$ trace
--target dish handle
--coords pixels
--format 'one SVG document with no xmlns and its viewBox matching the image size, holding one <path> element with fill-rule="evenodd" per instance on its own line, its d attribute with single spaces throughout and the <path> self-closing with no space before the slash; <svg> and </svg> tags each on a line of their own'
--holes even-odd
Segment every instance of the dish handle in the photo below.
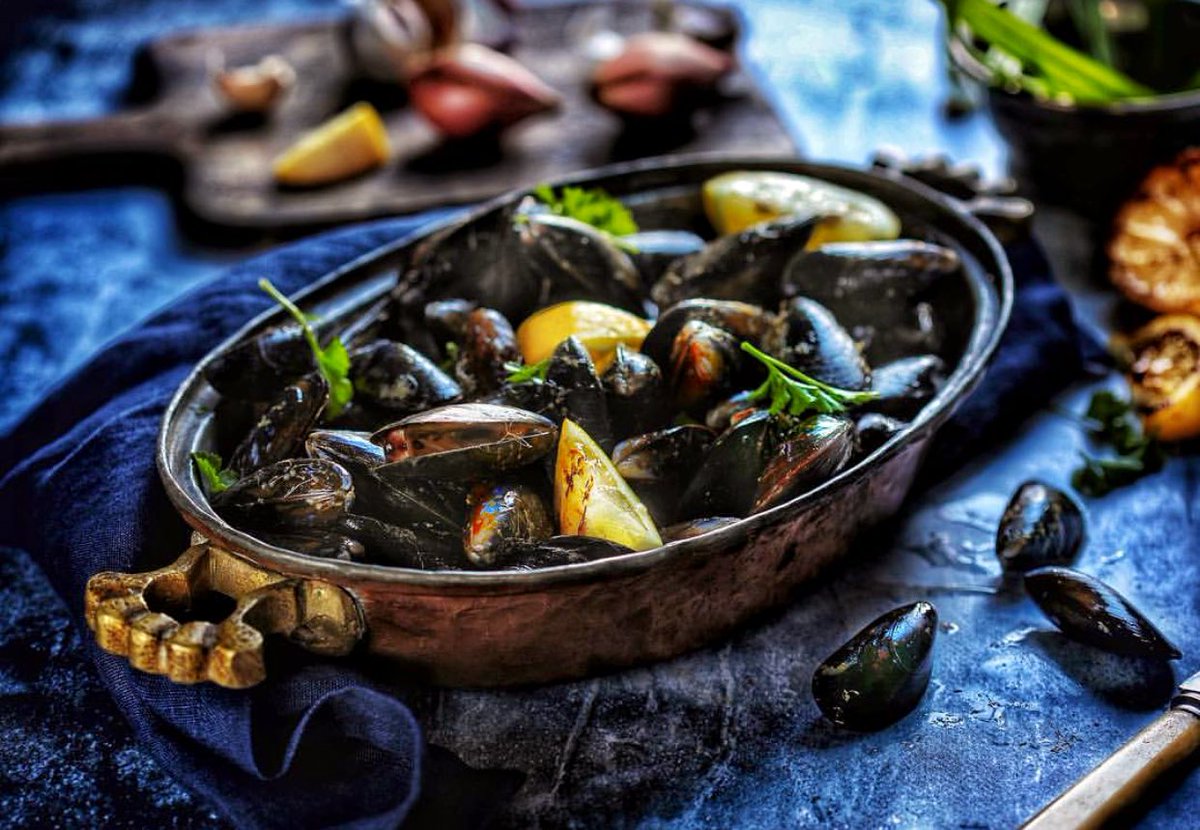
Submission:
<svg viewBox="0 0 1200 830">
<path fill-rule="evenodd" d="M 264 642 L 268 634 L 280 634 L 311 652 L 326 656 L 342 656 L 351 652 L 366 630 L 359 605 L 348 592 L 326 581 L 290 577 L 264 568 L 195 536 L 192 544 L 178 559 L 161 569 L 142 573 L 100 572 L 89 578 L 85 592 L 85 619 L 102 650 L 127 658 L 133 667 L 185 685 L 208 681 L 227 688 L 247 688 L 265 680 Z M 234 602 L 233 610 L 217 622 L 193 618 L 205 604 L 222 596 Z"/>
</svg>

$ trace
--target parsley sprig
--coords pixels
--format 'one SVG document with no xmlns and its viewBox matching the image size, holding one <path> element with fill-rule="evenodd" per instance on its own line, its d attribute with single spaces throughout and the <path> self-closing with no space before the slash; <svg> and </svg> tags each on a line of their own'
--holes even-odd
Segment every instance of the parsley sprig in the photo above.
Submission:
<svg viewBox="0 0 1200 830">
<path fill-rule="evenodd" d="M 210 496 L 218 493 L 226 489 L 237 481 L 237 475 L 231 470 L 223 466 L 223 462 L 219 454 L 211 452 L 197 451 L 191 453 L 191 457 L 202 478 L 206 490 Z"/>
<path fill-rule="evenodd" d="M 532 194 L 555 214 L 578 220 L 612 236 L 618 245 L 629 250 L 633 247 L 619 237 L 639 232 L 639 228 L 631 213 L 624 204 L 601 188 L 588 188 L 564 186 L 556 196 L 553 188 L 546 184 L 535 187 Z"/>
<path fill-rule="evenodd" d="M 768 378 L 748 396 L 755 401 L 770 400 L 769 413 L 774 414 L 785 413 L 794 416 L 815 412 L 824 414 L 842 412 L 849 408 L 878 398 L 878 393 L 871 391 L 855 391 L 843 389 L 826 384 L 763 352 L 748 342 L 743 341 L 740 348 L 763 363 L 768 371 Z"/>
<path fill-rule="evenodd" d="M 335 418 L 353 398 L 354 388 L 349 378 L 350 360 L 348 352 L 339 337 L 333 337 L 323 349 L 310 323 L 310 317 L 302 312 L 293 302 L 275 288 L 271 282 L 264 278 L 259 281 L 259 287 L 282 306 L 300 325 L 304 336 L 313 352 L 319 370 L 329 384 L 330 397 L 326 412 L 328 418 Z"/>
<path fill-rule="evenodd" d="M 1113 457 L 1097 457 L 1081 452 L 1083 465 L 1073 472 L 1072 485 L 1083 494 L 1092 497 L 1101 496 L 1160 469 L 1165 461 L 1165 454 L 1160 443 L 1152 436 L 1144 434 L 1137 422 L 1131 403 L 1108 390 L 1102 390 L 1093 394 L 1085 415 L 1090 424 L 1090 434 L 1100 444 L 1109 446 L 1117 453 Z"/>
<path fill-rule="evenodd" d="M 504 363 L 504 367 L 508 374 L 505 380 L 511 384 L 536 383 L 545 382 L 550 364 L 552 358 L 548 358 L 533 364 L 521 364 L 510 362 Z"/>
</svg>

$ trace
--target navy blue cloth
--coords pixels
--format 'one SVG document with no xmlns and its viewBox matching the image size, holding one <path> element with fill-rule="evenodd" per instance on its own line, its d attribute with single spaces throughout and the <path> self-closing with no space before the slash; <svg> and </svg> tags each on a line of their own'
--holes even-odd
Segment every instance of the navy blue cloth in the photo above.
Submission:
<svg viewBox="0 0 1200 830">
<path fill-rule="evenodd" d="M 0 444 L 0 543 L 29 550 L 79 619 L 85 581 L 96 571 L 152 568 L 173 559 L 186 545 L 188 531 L 165 497 L 154 466 L 154 446 L 163 408 L 190 367 L 207 351 L 271 303 L 256 286 L 266 276 L 285 292 L 293 292 L 339 265 L 415 229 L 431 216 L 367 224 L 290 245 L 249 262 L 191 293 L 115 341 L 60 386 Z M 268 680 L 252 690 L 235 692 L 209 686 L 183 687 L 131 670 L 125 661 L 91 647 L 97 668 L 120 710 L 168 771 L 204 796 L 238 827 L 395 827 L 408 815 L 421 788 L 422 752 L 420 729 L 396 688 L 383 688 L 354 669 L 352 661 L 318 661 L 273 645 Z M 1036 245 L 1025 242 L 1011 252 L 1018 275 L 1018 296 L 1011 325 L 987 378 L 944 432 L 942 472 L 1014 427 L 1081 372 L 1080 341 L 1067 302 Z"/>
</svg>

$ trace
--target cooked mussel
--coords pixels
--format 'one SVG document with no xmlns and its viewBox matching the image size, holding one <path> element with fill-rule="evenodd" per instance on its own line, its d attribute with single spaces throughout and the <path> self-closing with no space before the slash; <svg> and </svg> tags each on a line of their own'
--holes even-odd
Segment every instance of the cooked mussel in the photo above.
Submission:
<svg viewBox="0 0 1200 830">
<path fill-rule="evenodd" d="M 381 477 L 468 478 L 524 466 L 540 459 L 554 447 L 558 432 L 553 422 L 537 414 L 517 408 L 478 403 L 454 405 L 427 410 L 382 428 L 371 436 L 371 441 L 383 447 L 388 462 L 375 470 Z"/>
<path fill-rule="evenodd" d="M 843 389 L 864 390 L 870 385 L 871 374 L 858 345 L 827 308 L 811 299 L 799 297 L 786 302 L 777 323 L 763 339 L 764 350 L 813 378 Z"/>
<path fill-rule="evenodd" d="M 751 510 L 757 512 L 769 509 L 823 482 L 841 470 L 853 454 L 855 447 L 855 429 L 853 421 L 844 415 L 817 414 L 788 429 L 761 474 Z"/>
<path fill-rule="evenodd" d="M 496 310 L 487 308 L 477 308 L 467 313 L 463 326 L 459 356 L 455 369 L 458 380 L 473 396 L 491 393 L 500 387 L 509 373 L 506 365 L 519 363 L 521 359 L 514 330 L 506 317 Z"/>
<path fill-rule="evenodd" d="M 866 410 L 878 412 L 903 420 L 911 420 L 931 400 L 945 381 L 945 362 L 935 355 L 919 355 L 900 359 L 878 367 L 872 372 L 870 388 L 879 396 L 862 407 Z"/>
<path fill-rule="evenodd" d="M 931 676 L 933 646 L 937 631 L 938 614 L 932 604 L 922 601 L 887 612 L 872 622 L 820 664 L 812 676 L 813 699 L 825 717 L 838 726 L 861 731 L 880 729 L 902 718 L 915 708 L 924 694 Z"/>
<path fill-rule="evenodd" d="M 743 390 L 722 401 L 711 407 L 705 417 L 705 425 L 718 432 L 722 432 L 745 417 L 763 409 L 760 403 L 753 396 L 753 390 Z"/>
<path fill-rule="evenodd" d="M 1114 589 L 1093 577 L 1065 567 L 1048 566 L 1026 572 L 1024 583 L 1027 593 L 1062 633 L 1072 639 L 1116 654 L 1157 659 L 1178 659 L 1182 654 L 1140 611 Z"/>
<path fill-rule="evenodd" d="M 698 252 L 676 260 L 652 288 L 651 297 L 662 309 L 689 298 L 740 300 L 771 306 L 778 302 L 782 295 L 780 275 L 789 260 L 805 247 L 817 223 L 811 215 L 794 215 L 755 225 L 738 233 L 720 237 Z"/>
<path fill-rule="evenodd" d="M 552 355 L 546 373 L 546 381 L 556 392 L 557 398 L 553 418 L 557 421 L 568 418 L 578 424 L 606 450 L 612 447 L 612 432 L 609 418 L 605 391 L 588 351 L 577 337 L 571 336 L 559 343 Z"/>
<path fill-rule="evenodd" d="M 468 315 L 478 307 L 476 302 L 460 298 L 447 299 L 431 301 L 424 306 L 423 313 L 424 323 L 436 342 L 443 345 L 448 342 L 462 343 L 465 338 Z"/>
<path fill-rule="evenodd" d="M 220 515 L 232 524 L 274 532 L 284 532 L 297 528 L 332 525 L 352 507 L 354 499 L 353 483 L 349 472 L 338 464 L 322 459 L 284 459 L 253 472 L 212 497 L 211 504 Z"/>
<path fill-rule="evenodd" d="M 765 411 L 759 411 L 743 419 L 719 436 L 682 496 L 678 514 L 685 519 L 719 515 L 744 517 L 750 513 L 754 503 L 761 474 L 777 444 L 778 438 L 775 418 Z"/>
<path fill-rule="evenodd" d="M 610 540 L 578 535 L 559 535 L 535 542 L 518 542 L 511 546 L 501 567 L 513 570 L 529 570 L 583 563 L 631 553 L 634 549 Z"/>
<path fill-rule="evenodd" d="M 1037 481 L 1026 481 L 1015 491 L 1000 520 L 996 538 L 995 551 L 1005 571 L 1026 571 L 1048 565 L 1065 565 L 1073 561 L 1084 540 L 1084 518 L 1080 508 L 1073 498 L 1053 486 Z"/>
<path fill-rule="evenodd" d="M 675 524 L 665 528 L 662 532 L 664 544 L 698 537 L 736 524 L 740 520 L 735 517 L 706 517 L 708 518 L 695 519 Z"/>
<path fill-rule="evenodd" d="M 904 422 L 879 413 L 869 413 L 863 414 L 856 419 L 857 442 L 860 455 L 868 455 L 883 445 L 906 426 Z"/>
<path fill-rule="evenodd" d="M 606 395 L 608 412 L 614 438 L 619 439 L 653 430 L 670 420 L 670 413 L 660 367 L 647 355 L 628 349 L 623 345 L 618 345 L 612 362 L 601 378 Z"/>
<path fill-rule="evenodd" d="M 908 239 L 828 243 L 798 255 L 789 262 L 783 274 L 784 291 L 788 294 L 809 297 L 829 307 L 844 307 L 849 304 L 868 305 L 873 308 L 890 305 L 905 305 L 943 276 L 956 272 L 961 266 L 961 260 L 954 250 L 930 242 Z"/>
<path fill-rule="evenodd" d="M 478 484 L 470 495 L 470 506 L 463 544 L 467 557 L 473 565 L 483 568 L 505 567 L 509 562 L 510 554 L 528 549 L 528 543 L 535 543 L 554 535 L 554 525 L 545 503 L 536 490 L 524 484 Z"/>
<path fill-rule="evenodd" d="M 631 256 L 640 273 L 644 285 L 648 287 L 654 284 L 662 275 L 671 263 L 681 257 L 696 253 L 702 250 L 706 243 L 704 239 L 692 232 L 681 230 L 650 230 L 626 235 L 621 238 L 622 243 L 630 250 Z"/>
<path fill-rule="evenodd" d="M 763 336 L 776 324 L 774 316 L 757 305 L 731 300 L 716 300 L 699 298 L 685 300 L 674 305 L 662 312 L 641 343 L 640 351 L 651 357 L 662 368 L 668 364 L 673 346 L 681 329 L 689 322 L 700 321 L 724 330 L 739 340 L 746 340 L 758 345 Z"/>
<path fill-rule="evenodd" d="M 423 354 L 405 344 L 386 340 L 378 340 L 352 354 L 350 374 L 354 384 L 356 394 L 393 415 L 414 413 L 432 407 L 445 405 L 461 399 L 462 391 L 459 385 Z"/>
<path fill-rule="evenodd" d="M 272 328 L 217 355 L 203 367 L 204 378 L 224 397 L 267 402 L 277 395 L 282 387 L 297 378 L 316 369 L 313 352 L 297 325 Z"/>
<path fill-rule="evenodd" d="M 231 455 L 228 466 L 241 476 L 298 454 L 310 429 L 314 426 L 328 402 L 329 386 L 323 376 L 314 372 L 287 386 L 253 427 Z"/>
<path fill-rule="evenodd" d="M 667 364 L 668 387 L 675 406 L 696 417 L 703 417 L 711 405 L 729 394 L 740 377 L 743 363 L 743 353 L 736 338 L 726 331 L 698 320 L 691 320 L 681 328 L 673 344 Z"/>
<path fill-rule="evenodd" d="M 366 548 L 361 542 L 346 535 L 325 527 L 316 528 L 299 528 L 283 533 L 270 533 L 259 531 L 255 533 L 261 540 L 277 547 L 319 558 L 347 561 L 363 561 L 366 556 Z"/>
<path fill-rule="evenodd" d="M 617 444 L 612 453 L 613 463 L 624 480 L 629 483 L 650 511 L 657 524 L 664 525 L 673 522 L 683 485 L 690 480 L 714 442 L 716 433 L 701 425 L 681 425 L 634 437 Z"/>
<path fill-rule="evenodd" d="M 636 266 L 627 254 L 606 234 L 589 225 L 568 217 L 545 213 L 533 213 L 520 216 L 515 226 L 519 241 L 521 261 L 525 277 L 536 288 L 538 307 L 554 302 L 575 299 L 587 299 L 599 301 L 636 312 L 642 311 L 640 276 Z"/>
<path fill-rule="evenodd" d="M 434 544 L 415 527 L 402 525 L 359 514 L 348 513 L 338 517 L 333 526 L 335 530 L 361 543 L 364 547 L 368 560 L 393 566 L 420 569 L 462 569 L 466 564 L 459 547 L 448 550 L 435 542 Z"/>
</svg>

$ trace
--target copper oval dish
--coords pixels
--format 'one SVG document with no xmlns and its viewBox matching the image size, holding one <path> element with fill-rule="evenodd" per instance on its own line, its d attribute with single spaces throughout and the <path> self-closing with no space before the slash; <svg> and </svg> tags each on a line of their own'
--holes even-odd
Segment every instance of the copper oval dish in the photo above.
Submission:
<svg viewBox="0 0 1200 830">
<path fill-rule="evenodd" d="M 207 447 L 216 395 L 197 368 L 182 384 L 163 418 L 157 461 L 166 490 L 183 517 L 212 544 L 278 577 L 340 587 L 358 609 L 363 632 L 359 648 L 390 659 L 408 676 L 449 685 L 510 685 L 570 678 L 670 657 L 719 639 L 756 614 L 787 601 L 796 588 L 846 552 L 858 532 L 892 515 L 904 500 L 933 434 L 977 383 L 1003 331 L 1013 297 L 1009 265 L 993 235 L 958 203 L 901 177 L 781 159 L 711 158 L 642 162 L 581 174 L 563 182 L 599 185 L 628 201 L 645 226 L 669 223 L 686 227 L 700 216 L 699 186 L 709 176 L 735 169 L 773 169 L 811 175 L 876 195 L 899 213 L 907 234 L 920 234 L 957 249 L 966 267 L 951 290 L 955 318 L 947 326 L 957 365 L 947 383 L 909 427 L 864 460 L 799 498 L 708 535 L 606 560 L 534 571 L 420 571 L 315 559 L 269 546 L 222 521 L 208 505 L 188 458 L 191 450 Z M 415 243 L 452 222 L 484 222 L 524 194 L 514 193 L 354 261 L 305 290 L 301 302 L 323 315 L 353 314 L 384 293 Z M 257 318 L 205 360 L 280 319 L 278 312 Z"/>
</svg>

